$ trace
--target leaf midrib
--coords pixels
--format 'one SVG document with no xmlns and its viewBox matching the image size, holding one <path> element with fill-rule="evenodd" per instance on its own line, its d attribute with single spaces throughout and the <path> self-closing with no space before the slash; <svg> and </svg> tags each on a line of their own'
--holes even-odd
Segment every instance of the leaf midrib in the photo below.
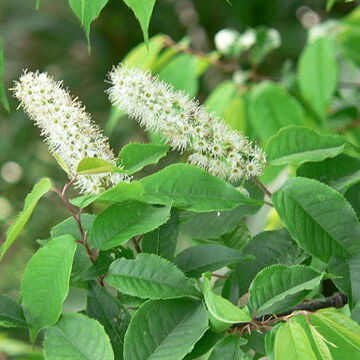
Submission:
<svg viewBox="0 0 360 360">
<path fill-rule="evenodd" d="M 324 231 L 325 235 L 326 234 L 332 239 L 336 242 L 336 244 L 340 245 L 340 246 L 349 256 L 347 249 L 344 248 L 342 243 L 340 242 L 329 233 L 319 222 L 315 220 L 311 214 L 306 211 L 302 204 L 297 201 L 290 193 L 285 190 L 283 190 L 303 211 L 306 215 L 310 217 L 319 228 Z"/>
<path fill-rule="evenodd" d="M 174 287 L 169 284 L 154 280 L 151 280 L 137 276 L 120 274 L 108 274 L 114 276 L 118 276 L 126 278 L 134 279 L 143 281 L 151 284 L 152 283 L 158 284 L 165 287 L 179 291 L 180 289 L 181 288 Z M 194 296 L 196 295 L 194 294 L 186 293 L 182 290 L 180 291 L 183 291 L 183 295 Z M 122 291 L 129 294 L 130 293 L 122 289 L 121 291 Z M 189 286 L 191 285 L 189 284 L 188 284 Z M 185 280 L 186 282 L 186 277 Z M 147 298 L 149 297 L 144 297 Z"/>
</svg>

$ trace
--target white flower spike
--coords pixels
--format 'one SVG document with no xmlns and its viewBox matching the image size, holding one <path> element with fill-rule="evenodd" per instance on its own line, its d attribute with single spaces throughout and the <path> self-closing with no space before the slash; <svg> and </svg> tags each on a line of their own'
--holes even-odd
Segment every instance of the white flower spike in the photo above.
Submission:
<svg viewBox="0 0 360 360">
<path fill-rule="evenodd" d="M 188 150 L 190 154 L 188 161 L 205 169 L 214 175 L 234 181 L 240 180 L 242 178 L 248 179 L 261 174 L 265 165 L 266 160 L 265 155 L 260 148 L 250 143 L 247 138 L 238 132 L 234 131 L 219 118 L 207 112 L 205 108 L 190 98 L 183 92 L 174 90 L 171 86 L 151 75 L 151 73 L 137 68 L 131 68 L 120 65 L 112 70 L 109 76 L 112 85 L 108 91 L 109 97 L 111 102 L 137 121 L 148 130 L 153 130 L 161 133 L 172 147 L 182 151 Z"/>
<path fill-rule="evenodd" d="M 57 82 L 45 73 L 25 71 L 13 87 L 14 95 L 19 101 L 27 114 L 41 130 L 41 135 L 45 136 L 48 145 L 52 154 L 59 157 L 67 165 L 69 178 L 76 180 L 75 185 L 79 188 L 81 193 L 97 194 L 113 186 L 120 181 L 128 181 L 126 177 L 118 173 L 85 175 L 76 175 L 76 168 L 81 159 L 88 157 L 98 157 L 115 164 L 115 157 L 109 146 L 107 138 L 101 132 L 99 128 L 91 119 L 81 104 L 70 96 L 68 92 L 64 89 L 61 82 Z"/>
</svg>

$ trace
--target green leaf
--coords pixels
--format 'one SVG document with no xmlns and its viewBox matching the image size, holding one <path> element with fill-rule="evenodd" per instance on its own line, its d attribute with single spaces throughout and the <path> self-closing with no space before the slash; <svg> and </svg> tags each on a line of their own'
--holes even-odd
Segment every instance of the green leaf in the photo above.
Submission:
<svg viewBox="0 0 360 360">
<path fill-rule="evenodd" d="M 291 126 L 282 129 L 274 136 L 270 138 L 266 146 L 265 151 L 268 157 L 268 161 L 273 165 L 301 164 L 307 162 L 314 161 L 321 161 L 327 158 L 332 158 L 343 152 L 345 147 L 346 142 L 342 137 L 333 135 L 320 135 L 308 128 L 297 126 Z"/>
<path fill-rule="evenodd" d="M 64 235 L 71 235 L 77 240 L 82 240 L 82 235 L 79 229 L 78 224 L 75 219 L 71 216 L 56 225 L 52 228 L 50 232 L 51 238 L 55 238 Z M 81 216 L 81 223 L 84 231 L 88 232 L 91 228 L 95 219 L 96 215 L 84 213 Z"/>
<path fill-rule="evenodd" d="M 250 107 L 249 109 L 252 122 L 257 135 L 264 141 L 266 141 L 283 127 L 291 125 L 303 125 L 304 121 L 304 113 L 302 108 L 298 101 L 287 93 L 285 89 L 273 83 L 265 82 L 253 88 L 250 98 Z"/>
<path fill-rule="evenodd" d="M 171 209 L 171 216 L 169 220 L 158 228 L 150 232 L 145 234 L 142 240 L 141 245 L 141 250 L 146 253 L 150 253 L 158 255 L 165 258 L 169 260 L 173 259 L 175 254 L 179 230 L 178 225 L 178 211 L 175 209 Z"/>
<path fill-rule="evenodd" d="M 311 323 L 306 315 L 299 314 L 295 317 L 293 317 L 291 321 L 297 322 L 302 328 L 304 330 L 309 341 L 313 352 L 318 360 L 333 360 L 331 353 L 327 345 L 334 346 L 334 345 L 326 340 L 317 330 Z"/>
<path fill-rule="evenodd" d="M 321 335 L 313 325 L 310 324 L 308 325 L 312 335 L 312 337 L 316 345 L 316 347 L 321 356 L 321 360 L 333 360 L 331 353 L 326 343 L 326 339 Z"/>
<path fill-rule="evenodd" d="M 209 352 L 217 342 L 220 339 L 224 337 L 224 333 L 216 333 L 210 330 L 209 330 L 207 331 L 206 331 L 202 338 L 197 342 L 191 352 L 187 354 L 184 358 L 184 360 L 192 360 L 197 359 Z"/>
<path fill-rule="evenodd" d="M 206 305 L 209 312 L 214 318 L 222 323 L 230 324 L 244 322 L 250 322 L 251 318 L 248 313 L 238 307 L 234 305 L 226 299 L 216 294 L 212 290 L 210 281 L 207 276 L 204 276 L 202 280 L 203 292 Z"/>
<path fill-rule="evenodd" d="M 57 324 L 48 329 L 45 336 L 44 346 L 45 348 L 45 356 L 47 360 L 113 360 L 114 356 L 110 341 L 103 327 L 98 321 L 89 318 L 84 315 L 77 313 L 64 314 Z"/>
<path fill-rule="evenodd" d="M 180 54 L 175 57 L 159 74 L 159 78 L 164 81 L 170 84 L 177 90 L 181 90 L 187 92 L 191 96 L 195 96 L 198 91 L 198 76 L 196 72 L 196 59 L 194 56 L 187 54 Z"/>
<path fill-rule="evenodd" d="M 232 248 L 236 250 L 242 250 L 246 244 L 250 241 L 251 237 L 251 235 L 247 226 L 244 220 L 240 222 L 239 222 L 238 226 L 231 232 L 222 236 L 219 243 L 223 244 L 228 247 Z"/>
<path fill-rule="evenodd" d="M 130 321 L 130 315 L 127 311 L 114 296 L 113 296 L 104 288 L 100 287 L 97 283 L 93 282 L 90 287 L 87 297 L 87 303 L 86 314 L 90 317 L 100 322 L 103 326 L 110 339 L 116 360 L 123 360 L 123 346 L 125 333 Z"/>
<path fill-rule="evenodd" d="M 336 39 L 340 49 L 345 59 L 350 59 L 356 66 L 360 65 L 359 47 L 360 33 L 360 27 L 359 29 L 360 21 L 360 11 L 357 5 L 349 15 L 342 19 L 341 24 L 340 30 Z"/>
<path fill-rule="evenodd" d="M 339 289 L 348 296 L 350 307 L 360 301 L 360 279 L 358 275 L 360 270 L 360 253 L 355 254 L 345 261 L 341 258 L 337 256 L 333 256 L 330 260 L 329 265 L 329 272 L 338 276 L 332 280 Z"/>
<path fill-rule="evenodd" d="M 311 178 L 324 183 L 336 189 L 342 193 L 346 192 L 351 187 L 360 181 L 360 159 L 350 157 L 342 154 L 334 158 L 325 159 L 323 162 L 311 162 L 304 164 L 297 169 L 297 175 L 303 177 Z"/>
<path fill-rule="evenodd" d="M 241 360 L 244 353 L 241 348 L 245 341 L 243 338 L 236 334 L 232 334 L 225 337 L 220 341 L 216 345 L 210 355 L 209 360 Z"/>
<path fill-rule="evenodd" d="M 91 204 L 95 201 L 99 201 L 109 203 L 113 203 L 122 202 L 128 200 L 142 200 L 143 196 L 144 190 L 141 184 L 140 185 L 137 181 L 133 181 L 130 183 L 123 182 L 116 185 L 112 188 L 103 193 L 95 195 L 84 195 L 70 200 L 71 204 L 81 208 L 85 208 Z"/>
<path fill-rule="evenodd" d="M 107 208 L 96 217 L 92 229 L 90 233 L 89 244 L 96 249 L 107 250 L 125 242 L 134 236 L 146 233 L 155 229 L 166 222 L 170 216 L 170 207 L 157 207 L 136 201 L 128 201 L 115 204 Z"/>
<path fill-rule="evenodd" d="M 338 312 L 336 309 L 324 309 L 312 314 L 309 319 L 311 324 L 315 326 L 317 330 L 326 340 L 334 345 L 329 344 L 329 349 L 334 359 L 355 359 L 359 356 L 360 350 L 360 326 L 354 321 L 347 316 Z"/>
<path fill-rule="evenodd" d="M 35 0 L 36 11 L 37 10 L 39 9 L 41 0 Z"/>
<path fill-rule="evenodd" d="M 219 210 L 228 210 L 242 204 L 247 205 L 257 205 L 263 202 L 246 197 L 228 183 L 221 179 L 211 175 L 205 171 L 197 167 L 185 164 L 174 164 L 154 174 L 144 178 L 139 181 L 145 191 L 144 197 L 148 202 L 166 205 L 171 205 L 183 209 L 194 211 L 205 212 Z"/>
<path fill-rule="evenodd" d="M 272 330 L 267 331 L 265 336 L 264 343 L 265 348 L 266 352 L 267 360 L 273 360 L 275 359 L 274 354 L 274 348 L 276 336 L 276 334 L 278 330 L 282 325 L 283 324 L 277 324 L 270 329 Z"/>
<path fill-rule="evenodd" d="M 107 4 L 108 0 L 69 0 L 69 4 L 71 8 L 80 21 L 85 31 L 88 43 L 90 43 L 90 25 L 99 15 L 104 6 Z"/>
<path fill-rule="evenodd" d="M 220 117 L 223 117 L 228 107 L 233 100 L 239 92 L 238 86 L 232 81 L 227 80 L 219 84 L 210 94 L 205 101 L 205 105 L 208 110 L 213 113 Z"/>
<path fill-rule="evenodd" d="M 208 110 L 221 118 L 234 129 L 245 132 L 246 126 L 247 110 L 243 94 L 240 91 L 238 86 L 232 81 L 224 81 L 217 86 L 208 97 L 206 100 L 205 105 Z"/>
<path fill-rule="evenodd" d="M 329 11 L 330 11 L 336 2 L 338 0 L 327 0 L 326 6 L 326 10 Z"/>
<path fill-rule="evenodd" d="M 80 275 L 92 266 L 92 263 L 89 257 L 83 244 L 77 244 L 77 248 L 74 257 L 72 268 L 72 279 L 71 285 L 75 285 L 73 280 L 78 278 L 79 274 Z M 80 232 L 79 227 L 75 219 L 72 216 L 58 224 L 53 227 L 50 232 L 51 238 L 56 238 L 65 235 L 69 235 L 73 236 L 77 240 L 82 240 L 82 235 Z M 90 214 L 83 213 L 81 216 L 81 223 L 84 231 L 89 232 L 92 226 L 95 216 Z"/>
<path fill-rule="evenodd" d="M 208 317 L 204 305 L 200 302 L 183 299 L 178 299 L 174 300 L 163 300 L 149 301 L 140 307 L 134 315 L 128 329 L 125 337 L 124 360 L 143 360 L 152 359 L 181 360 L 188 353 L 192 350 L 195 344 L 203 335 L 208 328 Z"/>
<path fill-rule="evenodd" d="M 98 158 L 91 158 L 87 157 L 89 158 L 85 158 L 80 161 L 77 167 L 77 174 L 79 175 L 90 174 L 97 174 L 101 173 L 114 172 L 125 173 L 127 172 L 122 169 L 117 167 L 110 162 L 106 160 Z"/>
<path fill-rule="evenodd" d="M 308 338 L 304 330 L 298 322 L 291 320 L 284 324 L 280 327 L 276 334 L 275 341 L 275 360 L 286 360 L 290 359 L 295 360 L 317 360 L 317 358 L 313 352 Z"/>
<path fill-rule="evenodd" d="M 350 188 L 344 195 L 345 197 L 349 202 L 352 206 L 356 212 L 359 218 L 360 218 L 360 183 L 357 183 L 357 184 L 351 187 Z"/>
<path fill-rule="evenodd" d="M 212 244 L 202 244 L 204 245 L 199 245 L 188 248 L 176 256 L 174 263 L 188 276 L 197 278 L 203 273 L 207 271 L 214 271 L 227 265 L 246 260 L 249 258 L 241 252 L 222 245 Z"/>
<path fill-rule="evenodd" d="M 0 261 L 8 249 L 16 239 L 24 228 L 36 206 L 40 198 L 52 188 L 52 184 L 49 178 L 44 178 L 34 186 L 31 192 L 26 196 L 23 210 L 19 214 L 15 222 L 11 226 L 8 230 L 6 234 L 6 239 L 0 248 Z"/>
<path fill-rule="evenodd" d="M 21 287 L 22 303 L 26 320 L 29 326 L 31 342 L 34 342 L 40 330 L 52 325 L 58 320 L 62 310 L 62 305 L 69 291 L 69 283 L 73 260 L 76 248 L 77 247 L 73 237 L 69 235 L 64 236 L 51 240 L 42 248 L 37 251 L 27 264 L 24 274 Z"/>
<path fill-rule="evenodd" d="M 231 293 L 234 293 L 232 300 L 235 301 L 247 292 L 250 285 L 256 274 L 268 266 L 275 264 L 293 265 L 299 263 L 303 260 L 300 249 L 296 245 L 289 234 L 284 228 L 280 230 L 270 231 L 265 231 L 258 234 L 250 240 L 246 246 L 242 250 L 243 254 L 247 254 L 254 257 L 254 259 L 247 262 L 242 262 L 237 264 L 234 271 L 229 280 L 229 282 L 233 282 L 231 289 Z"/>
<path fill-rule="evenodd" d="M 134 173 L 139 171 L 146 166 L 152 164 L 156 164 L 161 158 L 165 156 L 169 149 L 168 145 L 149 144 L 145 144 L 133 143 L 132 144 L 128 144 L 121 149 L 119 156 L 118 163 L 122 165 L 126 171 L 130 173 Z"/>
<path fill-rule="evenodd" d="M 252 282 L 249 289 L 250 296 L 248 304 L 254 317 L 258 317 L 267 314 L 275 314 L 286 310 L 299 303 L 314 289 L 320 285 L 323 275 L 311 268 L 303 265 L 284 266 L 286 265 L 272 265 L 259 272 Z"/>
<path fill-rule="evenodd" d="M 343 196 L 331 188 L 317 181 L 300 177 L 288 180 L 273 196 L 273 203 L 281 219 L 285 224 L 292 236 L 300 246 L 314 256 L 327 263 L 333 254 L 340 257 L 347 258 L 360 252 L 360 224 L 354 211 L 350 205 Z"/>
<path fill-rule="evenodd" d="M 181 217 L 180 230 L 183 233 L 194 239 L 218 239 L 223 235 L 234 231 L 239 224 L 242 218 L 259 210 L 259 207 L 251 206 L 240 206 L 231 210 L 225 211 L 220 211 L 204 213 L 195 213 L 191 212 L 183 213 Z"/>
<path fill-rule="evenodd" d="M 124 0 L 124 1 L 131 9 L 134 13 L 140 24 L 144 37 L 145 42 L 148 43 L 148 29 L 153 9 L 155 4 L 155 0 Z"/>
<path fill-rule="evenodd" d="M 301 92 L 303 96 L 314 109 L 319 117 L 323 119 L 325 116 L 325 108 L 329 103 L 337 85 L 338 70 L 334 40 L 330 37 L 321 37 L 307 44 L 303 52 L 300 57 L 298 68 L 298 81 Z"/>
<path fill-rule="evenodd" d="M 167 260 L 156 255 L 141 253 L 134 260 L 130 260 L 123 258 L 114 261 L 109 268 L 109 273 L 106 278 L 106 282 L 121 292 L 125 294 L 142 298 L 157 299 L 169 299 L 187 296 L 193 296 L 197 297 L 199 293 L 180 270 L 173 264 Z"/>
<path fill-rule="evenodd" d="M 20 305 L 14 300 L 8 296 L 0 295 L 0 327 L 22 327 L 26 326 L 26 322 L 24 316 L 23 311 Z"/>
<path fill-rule="evenodd" d="M 134 254 L 130 247 L 126 247 L 121 245 L 106 251 L 100 251 L 98 256 L 96 262 L 89 267 L 84 269 L 81 273 L 77 274 L 77 279 L 85 281 L 94 280 L 107 274 L 110 266 L 114 259 L 125 257 L 126 258 L 133 258 Z"/>
<path fill-rule="evenodd" d="M 127 54 L 122 61 L 125 66 L 134 67 L 140 67 L 147 70 L 148 69 L 153 72 L 156 63 L 161 49 L 165 46 L 165 35 L 157 35 L 148 40 L 148 44 L 142 43 L 138 45 L 131 50 Z"/>
<path fill-rule="evenodd" d="M 5 88 L 3 82 L 4 64 L 3 47 L 1 39 L 0 40 L 0 100 L 2 104 L 7 112 L 10 112 L 10 106 L 6 95 Z"/>
</svg>

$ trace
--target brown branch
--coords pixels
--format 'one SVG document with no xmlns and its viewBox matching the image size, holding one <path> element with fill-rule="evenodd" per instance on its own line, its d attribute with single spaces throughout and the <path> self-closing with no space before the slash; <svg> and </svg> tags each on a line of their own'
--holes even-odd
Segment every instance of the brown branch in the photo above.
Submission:
<svg viewBox="0 0 360 360">
<path fill-rule="evenodd" d="M 81 218 L 81 209 L 74 206 L 69 202 L 65 195 L 64 189 L 63 192 L 56 188 L 53 188 L 52 191 L 56 193 L 62 201 L 65 207 L 69 212 L 75 220 L 78 226 L 79 231 L 81 235 L 81 240 L 77 241 L 77 243 L 79 243 L 83 244 L 89 257 L 93 264 L 96 262 L 96 258 L 94 254 L 92 252 L 87 242 L 87 234 L 84 229 L 82 225 Z M 65 190 L 66 188 L 66 184 L 64 188 Z"/>
<path fill-rule="evenodd" d="M 355 128 L 360 126 L 360 119 L 356 119 L 358 120 L 355 120 L 336 130 L 338 131 L 336 132 L 343 133 L 350 129 Z"/>
<path fill-rule="evenodd" d="M 208 54 L 195 50 L 185 45 L 177 43 L 170 38 L 171 37 L 166 36 L 164 39 L 164 44 L 166 47 L 170 47 L 177 51 L 181 52 L 200 58 L 207 60 L 209 63 L 227 72 L 233 72 L 237 70 L 238 70 L 238 68 L 237 64 L 226 63 L 216 59 L 212 59 Z"/>
<path fill-rule="evenodd" d="M 258 330 L 270 330 L 269 325 L 273 325 L 290 317 L 296 316 L 301 314 L 305 314 L 317 311 L 318 310 L 327 308 L 331 307 L 340 308 L 344 306 L 348 303 L 348 298 L 345 294 L 341 293 L 336 293 L 331 296 L 327 298 L 323 301 L 309 301 L 302 304 L 297 305 L 284 312 L 276 314 L 267 314 L 260 317 L 254 318 L 251 322 L 245 323 L 236 323 L 231 326 L 230 332 L 239 331 L 242 333 L 246 331 Z"/>
<path fill-rule="evenodd" d="M 139 237 L 135 237 L 131 238 L 131 241 L 137 253 L 142 253 L 142 251 L 140 247 L 139 242 L 141 238 L 141 236 L 137 236 Z"/>
<path fill-rule="evenodd" d="M 260 180 L 256 178 L 252 178 L 252 181 L 261 189 L 262 189 L 265 194 L 270 198 L 272 197 L 272 194 L 268 188 L 267 190 L 267 188 Z M 272 206 L 272 204 L 270 205 L 270 203 L 266 203 L 269 205 Z"/>
</svg>

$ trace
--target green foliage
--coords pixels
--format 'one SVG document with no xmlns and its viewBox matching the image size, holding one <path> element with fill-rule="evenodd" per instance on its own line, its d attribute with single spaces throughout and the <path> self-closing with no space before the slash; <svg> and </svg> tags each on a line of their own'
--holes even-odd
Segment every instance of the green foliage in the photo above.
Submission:
<svg viewBox="0 0 360 360">
<path fill-rule="evenodd" d="M 128 201 L 112 205 L 98 215 L 94 222 L 90 235 L 89 242 L 94 248 L 106 250 L 121 244 L 125 242 L 134 236 L 139 235 L 154 230 L 168 220 L 170 216 L 170 207 L 157 207 L 136 201 Z"/>
<path fill-rule="evenodd" d="M 144 178 L 139 181 L 144 188 L 146 201 L 159 204 L 170 205 L 183 209 L 202 212 L 225 210 L 231 209 L 241 204 L 248 205 L 256 205 L 262 202 L 244 196 L 237 190 L 228 183 L 218 178 L 213 176 L 197 167 L 184 164 L 175 164 L 168 167 L 154 174 Z"/>
<path fill-rule="evenodd" d="M 92 283 L 88 293 L 86 313 L 89 317 L 99 321 L 104 328 L 110 340 L 115 356 L 115 360 L 122 359 L 123 347 L 123 342 L 124 336 L 130 321 L 130 315 L 126 309 L 121 304 L 118 299 L 117 299 L 106 290 L 95 283 Z"/>
<path fill-rule="evenodd" d="M 80 20 L 81 24 L 84 28 L 88 43 L 90 48 L 90 25 L 99 15 L 104 6 L 107 4 L 108 0 L 69 0 L 69 4 L 72 10 L 78 18 Z"/>
<path fill-rule="evenodd" d="M 0 353 L 9 358 L 59 360 L 63 359 L 96 360 L 218 360 L 293 359 L 329 360 L 358 359 L 360 352 L 360 194 L 360 142 L 359 121 L 360 7 L 348 1 L 327 0 L 326 22 L 315 23 L 325 18 L 315 0 L 300 4 L 297 12 L 280 2 L 234 1 L 231 7 L 217 0 L 170 5 L 159 1 L 153 22 L 155 37 L 147 38 L 155 0 L 72 0 L 49 3 L 36 13 L 41 0 L 19 6 L 18 0 L 3 0 L 12 12 L 32 10 L 34 14 L 8 27 L 4 16 L 3 37 L 9 51 L 7 58 L 25 62 L 11 52 L 26 50 L 26 62 L 59 74 L 84 97 L 90 112 L 106 121 L 105 130 L 119 157 L 92 157 L 91 143 L 73 142 L 67 151 L 80 146 L 89 151 L 84 159 L 77 159 L 77 174 L 70 174 L 61 158 L 56 160 L 70 178 L 67 184 L 49 161 L 19 113 L 7 115 L 0 138 L 1 176 L 6 182 L 0 198 L 0 225 L 12 223 L 0 248 L 1 259 L 23 230 L 41 197 L 52 190 L 59 196 L 55 205 L 48 200 L 38 210 L 20 240 L 0 265 L 2 292 L 17 296 L 16 286 L 6 287 L 6 282 L 22 277 L 19 301 L 0 293 Z M 152 121 L 154 131 L 141 130 L 127 119 L 127 108 L 109 108 L 101 81 L 112 64 L 118 64 L 120 55 L 125 66 L 141 68 L 183 94 L 152 103 L 151 86 L 141 87 L 139 76 L 130 81 L 125 93 L 131 103 L 134 85 L 154 112 L 139 125 Z M 97 194 L 85 191 L 78 197 L 72 186 L 80 176 L 100 179 L 107 190 Z M 48 170 L 49 177 L 38 182 L 26 198 L 23 210 L 15 220 L 6 217 L 7 199 L 11 208 L 19 206 L 15 192 L 20 194 Z M 4 75 L 4 57 L 0 46 L 0 100 L 5 110 L 10 110 L 2 80 L 14 79 L 19 67 L 10 63 Z M 190 98 L 195 97 L 232 129 L 201 122 L 201 118 Z M 80 30 L 78 38 L 71 24 L 78 27 L 68 5 L 79 19 L 90 45 L 90 25 L 96 50 L 92 55 L 82 52 Z M 241 149 L 233 149 L 232 136 L 239 130 L 254 146 L 254 152 L 238 158 Z M 248 168 L 251 177 L 226 179 L 217 159 L 227 166 Z M 175 141 L 184 134 L 202 168 L 186 164 L 194 153 L 179 142 L 178 150 L 169 151 L 169 136 Z M 55 124 L 59 108 L 50 109 L 50 113 L 32 117 L 38 124 L 50 116 L 55 134 L 62 134 Z M 108 189 L 106 176 L 115 172 L 129 175 L 129 179 Z M 116 10 L 127 5 L 140 23 L 145 42 L 138 44 L 138 21 Z M 256 147 L 263 147 L 268 166 L 262 174 L 253 167 L 262 156 Z M 12 181 L 14 162 L 24 170 L 21 180 Z M 28 329 L 32 344 L 44 331 L 44 341 L 39 340 L 34 348 L 25 343 Z M 235 29 L 223 29 L 214 36 L 214 12 L 218 29 L 230 23 Z M 134 118 L 144 112 L 140 101 L 134 109 Z M 284 24 L 276 29 L 253 24 L 273 24 Z M 171 108 L 187 110 L 170 117 Z M 22 263 L 26 263 L 31 249 L 34 253 L 23 272 Z M 14 41 L 13 28 L 19 31 L 20 40 Z M 228 159 L 213 146 L 218 142 Z M 249 148 L 246 140 L 235 145 Z M 45 48 L 42 36 L 51 40 Z M 53 11 L 46 22 L 47 11 Z"/>
<path fill-rule="evenodd" d="M 188 248 L 179 254 L 177 256 L 174 260 L 175 264 L 187 275 L 193 277 L 199 277 L 203 272 L 216 270 L 224 266 L 249 259 L 242 252 L 217 244 L 205 244 Z"/>
<path fill-rule="evenodd" d="M 176 300 L 163 300 L 149 301 L 142 305 L 133 317 L 126 335 L 125 339 L 124 360 L 131 360 L 156 359 L 180 360 L 191 351 L 195 344 L 202 336 L 208 328 L 208 317 L 204 306 L 201 302 L 182 299 Z"/>
<path fill-rule="evenodd" d="M 84 208 L 96 201 L 109 203 L 113 203 L 122 202 L 128 200 L 142 200 L 144 190 L 142 186 L 135 181 L 130 183 L 120 183 L 115 186 L 107 191 L 100 194 L 94 195 L 84 195 L 71 200 L 70 202 L 74 205 L 80 208 Z"/>
<path fill-rule="evenodd" d="M 18 326 L 22 327 L 26 326 L 26 322 L 24 316 L 23 311 L 20 305 L 15 301 L 11 298 L 0 294 L 0 327 L 14 327 Z"/>
<path fill-rule="evenodd" d="M 219 322 L 229 324 L 244 322 L 249 322 L 251 319 L 248 313 L 244 310 L 234 305 L 229 301 L 216 294 L 212 291 L 210 282 L 211 276 L 210 274 L 209 279 L 206 273 L 203 277 L 203 284 L 202 282 L 204 298 L 208 310 L 211 315 L 211 317 L 216 319 L 215 326 L 219 326 Z"/>
<path fill-rule="evenodd" d="M 327 158 L 332 158 L 338 155 L 344 151 L 346 143 L 340 136 L 326 135 L 320 135 L 308 128 L 296 126 L 284 127 L 274 136 L 269 139 L 266 148 L 270 163 L 273 165 L 277 165 L 300 164 L 308 162 L 322 161 Z"/>
<path fill-rule="evenodd" d="M 114 356 L 109 339 L 103 327 L 98 321 L 89 318 L 84 315 L 76 313 L 63 315 L 57 324 L 51 327 L 47 330 L 44 343 L 46 359 L 53 360 L 60 359 L 93 360 L 98 359 L 113 360 Z"/>
<path fill-rule="evenodd" d="M 313 269 L 302 265 L 284 266 L 286 265 L 272 265 L 259 272 L 251 284 L 249 291 L 250 295 L 248 304 L 253 314 L 257 317 L 267 314 L 279 313 L 291 307 L 305 299 L 308 294 L 319 285 L 323 276 Z"/>
<path fill-rule="evenodd" d="M 297 169 L 297 175 L 303 177 L 312 178 L 328 185 L 336 189 L 342 193 L 346 192 L 351 187 L 359 182 L 360 178 L 360 158 L 353 158 L 342 154 L 334 158 L 330 158 L 320 162 L 308 162 L 304 164 Z"/>
<path fill-rule="evenodd" d="M 240 346 L 244 344 L 244 340 L 239 335 L 234 334 L 226 337 L 222 340 L 217 343 L 210 355 L 209 360 L 240 360 L 244 354 Z"/>
<path fill-rule="evenodd" d="M 274 204 L 281 218 L 294 238 L 300 246 L 314 256 L 323 261 L 328 262 L 332 255 L 336 255 L 340 257 L 347 258 L 360 252 L 360 244 L 358 240 L 360 237 L 360 225 L 357 217 L 353 209 L 343 196 L 334 190 L 317 181 L 299 177 L 287 181 L 282 188 L 275 193 L 273 197 Z"/>
<path fill-rule="evenodd" d="M 307 337 L 305 332 L 302 328 L 297 322 L 293 321 L 289 321 L 280 327 L 276 335 L 275 342 L 275 360 L 284 360 L 289 358 L 299 360 L 317 360 L 317 358 L 313 352 L 311 348 L 309 340 Z"/>
<path fill-rule="evenodd" d="M 244 96 L 241 94 L 239 89 L 233 81 L 224 81 L 218 85 L 206 99 L 205 106 L 212 112 L 218 116 L 223 118 L 226 123 L 227 123 L 233 128 L 237 130 L 244 131 L 246 130 L 246 108 Z"/>
<path fill-rule="evenodd" d="M 3 47 L 1 39 L 0 40 L 0 101 L 5 109 L 6 111 L 10 112 L 10 106 L 8 101 L 3 83 L 4 63 Z"/>
<path fill-rule="evenodd" d="M 5 242 L 1 245 L 0 250 L 0 261 L 9 248 L 19 235 L 25 226 L 28 221 L 38 202 L 42 196 L 48 192 L 52 188 L 52 184 L 50 179 L 45 178 L 35 185 L 30 193 L 26 197 L 24 206 L 23 210 L 19 214 L 16 220 L 8 230 L 6 234 L 6 238 Z"/>
<path fill-rule="evenodd" d="M 250 112 L 252 119 L 252 123 L 258 136 L 265 141 L 271 136 L 275 134 L 283 127 L 290 125 L 303 125 L 304 121 L 304 112 L 297 100 L 292 97 L 281 87 L 273 83 L 265 82 L 255 87 L 252 91 L 250 101 Z"/>
<path fill-rule="evenodd" d="M 325 119 L 325 109 L 328 105 L 336 88 L 338 77 L 338 70 L 334 40 L 330 37 L 317 38 L 312 42 L 308 43 L 300 58 L 298 72 L 298 81 L 301 92 L 306 101 L 311 105 L 316 113 L 321 119 Z"/>
<path fill-rule="evenodd" d="M 182 90 L 193 96 L 197 95 L 198 89 L 198 77 L 196 71 L 196 60 L 194 57 L 187 54 L 182 54 L 177 56 L 161 71 L 159 75 L 161 79 L 173 85 L 176 90 Z"/>
<path fill-rule="evenodd" d="M 27 265 L 24 275 L 21 288 L 22 303 L 26 320 L 29 327 L 31 341 L 34 342 L 40 330 L 50 326 L 57 322 L 62 312 L 62 305 L 69 291 L 69 282 L 73 259 L 76 248 L 76 244 L 73 237 L 69 235 L 65 235 L 51 240 L 33 256 Z"/>
<path fill-rule="evenodd" d="M 348 359 L 358 356 L 360 349 L 360 326 L 348 317 L 342 314 L 332 310 L 323 310 L 309 317 L 311 321 L 318 331 L 326 340 L 330 342 L 329 349 L 334 359 L 343 357 Z M 332 347 L 331 344 L 335 344 Z"/>
<path fill-rule="evenodd" d="M 109 162 L 105 160 L 98 158 L 83 158 L 79 163 L 77 167 L 77 172 L 79 175 L 90 174 L 95 174 L 109 172 L 124 172 Z"/>
<path fill-rule="evenodd" d="M 146 44 L 148 41 L 148 29 L 153 9 L 155 4 L 155 0 L 146 0 L 142 1 L 132 0 L 124 0 L 125 3 L 131 8 L 139 22 L 141 26 L 143 33 Z"/>
<path fill-rule="evenodd" d="M 262 232 L 251 238 L 249 242 L 242 248 L 243 253 L 253 256 L 255 258 L 247 262 L 237 263 L 234 272 L 227 283 L 235 297 L 239 297 L 246 293 L 253 279 L 260 271 L 268 266 L 275 264 L 279 264 L 290 265 L 300 263 L 303 259 L 301 253 L 287 231 L 283 229 L 281 230 Z M 226 287 L 224 290 L 229 291 Z"/>
<path fill-rule="evenodd" d="M 173 260 L 175 254 L 179 231 L 178 221 L 179 215 L 177 210 L 173 209 L 169 220 L 158 228 L 144 235 L 143 239 L 141 243 L 141 248 L 143 252 L 159 255 L 169 260 Z"/>
<path fill-rule="evenodd" d="M 165 145 L 151 144 L 139 144 L 133 143 L 127 145 L 122 148 L 120 152 L 118 161 L 120 165 L 122 165 L 127 172 L 132 173 L 139 171 L 144 167 L 151 164 L 155 164 L 163 157 L 164 157 L 169 149 L 169 147 Z"/>
<path fill-rule="evenodd" d="M 109 269 L 109 273 L 106 279 L 107 283 L 123 293 L 141 298 L 160 299 L 169 299 L 187 296 L 198 296 L 198 292 L 185 277 L 185 275 L 172 264 L 165 259 L 153 254 L 139 254 L 136 259 L 132 260 L 124 259 L 119 259 L 112 263 Z"/>
</svg>

